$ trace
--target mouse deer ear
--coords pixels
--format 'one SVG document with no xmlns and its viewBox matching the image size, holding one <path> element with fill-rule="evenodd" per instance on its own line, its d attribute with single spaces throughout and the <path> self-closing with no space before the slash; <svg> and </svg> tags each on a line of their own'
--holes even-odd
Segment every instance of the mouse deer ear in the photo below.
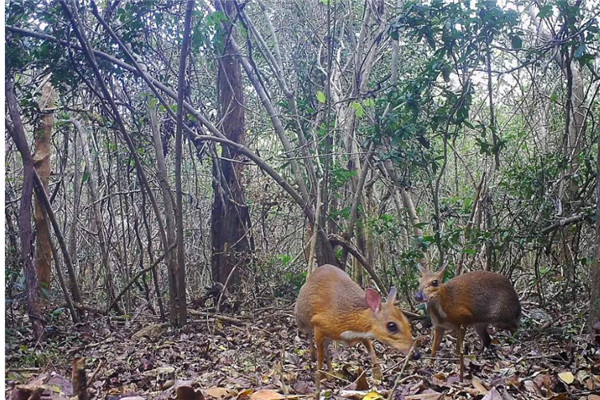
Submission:
<svg viewBox="0 0 600 400">
<path fill-rule="evenodd" d="M 394 303 L 396 298 L 397 292 L 396 288 L 393 285 L 390 289 L 386 302 L 390 304 L 392 304 Z"/>
<path fill-rule="evenodd" d="M 437 271 L 438 275 L 442 276 L 443 278 L 443 275 L 449 263 L 447 262 L 445 262 L 441 268 Z"/>
<path fill-rule="evenodd" d="M 418 264 L 417 262 L 417 265 L 418 269 L 421 274 L 425 274 L 427 272 L 427 268 L 424 266 L 419 262 Z"/>
<path fill-rule="evenodd" d="M 381 298 L 378 292 L 375 290 L 371 288 L 367 288 L 365 292 L 365 297 L 367 304 L 376 314 L 380 311 L 381 307 Z"/>
</svg>

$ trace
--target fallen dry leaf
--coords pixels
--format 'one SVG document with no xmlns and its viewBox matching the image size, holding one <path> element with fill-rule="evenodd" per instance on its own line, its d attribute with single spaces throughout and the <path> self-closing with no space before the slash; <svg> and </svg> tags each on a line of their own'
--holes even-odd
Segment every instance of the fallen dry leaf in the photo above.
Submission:
<svg viewBox="0 0 600 400">
<path fill-rule="evenodd" d="M 480 394 L 485 395 L 489 392 L 477 378 L 473 378 L 472 381 L 472 383 L 475 388 Z"/>
<path fill-rule="evenodd" d="M 202 391 L 205 397 L 211 397 L 220 400 L 234 397 L 238 394 L 235 390 L 226 388 L 218 387 L 212 387 Z"/>
<path fill-rule="evenodd" d="M 558 374 L 558 376 L 562 382 L 569 385 L 573 383 L 574 379 L 574 375 L 570 372 L 569 371 L 565 371 Z"/>
<path fill-rule="evenodd" d="M 434 392 L 432 393 L 423 393 L 414 395 L 410 395 L 405 397 L 406 400 L 437 400 L 442 399 L 443 395 L 443 394 L 438 392 Z"/>
<path fill-rule="evenodd" d="M 132 339 L 138 339 L 142 337 L 147 337 L 151 339 L 157 339 L 161 337 L 167 330 L 166 326 L 159 324 L 151 324 L 141 329 L 132 335 Z"/>
<path fill-rule="evenodd" d="M 260 390 L 253 392 L 255 393 L 250 394 L 249 398 L 252 400 L 277 400 L 285 398 L 286 396 L 277 392 L 272 390 L 264 389 L 265 390 Z"/>
<path fill-rule="evenodd" d="M 364 396 L 362 400 L 378 400 L 383 399 L 382 395 L 375 391 L 371 391 Z"/>
<path fill-rule="evenodd" d="M 247 389 L 238 393 L 236 400 L 240 400 L 249 398 L 249 396 L 255 391 L 252 389 Z"/>
<path fill-rule="evenodd" d="M 359 366 L 358 370 L 358 374 L 359 374 L 357 381 L 356 379 L 356 390 L 367 390 L 370 388 L 369 384 L 367 380 L 366 374 Z"/>
</svg>

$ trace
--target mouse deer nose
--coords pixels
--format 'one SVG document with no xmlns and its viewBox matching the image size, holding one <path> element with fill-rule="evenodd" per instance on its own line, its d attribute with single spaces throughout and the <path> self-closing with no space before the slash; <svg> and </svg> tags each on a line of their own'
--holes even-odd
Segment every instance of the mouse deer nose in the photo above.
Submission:
<svg viewBox="0 0 600 400">
<path fill-rule="evenodd" d="M 425 302 L 425 297 L 422 290 L 419 290 L 414 296 L 417 301 L 421 302 Z"/>
</svg>

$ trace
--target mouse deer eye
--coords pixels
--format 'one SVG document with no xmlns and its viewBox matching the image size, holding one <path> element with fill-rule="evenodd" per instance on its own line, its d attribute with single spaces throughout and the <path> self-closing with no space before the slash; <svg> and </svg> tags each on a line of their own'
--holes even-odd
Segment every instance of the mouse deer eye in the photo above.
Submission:
<svg viewBox="0 0 600 400">
<path fill-rule="evenodd" d="M 433 287 L 437 287 L 439 286 L 439 282 L 437 279 L 432 281 L 432 285 Z"/>
<path fill-rule="evenodd" d="M 398 331 L 398 327 L 396 323 L 394 322 L 388 322 L 386 326 L 389 332 L 390 331 L 392 333 L 397 333 Z"/>
</svg>

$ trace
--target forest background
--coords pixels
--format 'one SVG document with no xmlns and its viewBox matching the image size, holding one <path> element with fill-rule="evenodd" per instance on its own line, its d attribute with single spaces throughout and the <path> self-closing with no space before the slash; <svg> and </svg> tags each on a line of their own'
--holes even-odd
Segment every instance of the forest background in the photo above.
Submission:
<svg viewBox="0 0 600 400">
<path fill-rule="evenodd" d="M 36 342 L 51 337 L 54 327 L 85 321 L 94 315 L 133 319 L 143 314 L 181 329 L 199 311 L 236 312 L 291 305 L 310 268 L 327 263 L 346 269 L 361 286 L 374 285 L 384 292 L 394 284 L 407 311 L 417 313 L 419 307 L 414 300 L 419 262 L 434 268 L 448 265 L 448 276 L 481 269 L 502 273 L 514 283 L 525 309 L 534 305 L 571 318 L 564 335 L 592 332 L 600 320 L 600 148 L 599 3 L 593 0 L 495 1 L 258 0 L 89 2 L 12 1 L 5 3 L 5 290 L 8 349 L 17 349 L 25 336 Z"/>
</svg>

